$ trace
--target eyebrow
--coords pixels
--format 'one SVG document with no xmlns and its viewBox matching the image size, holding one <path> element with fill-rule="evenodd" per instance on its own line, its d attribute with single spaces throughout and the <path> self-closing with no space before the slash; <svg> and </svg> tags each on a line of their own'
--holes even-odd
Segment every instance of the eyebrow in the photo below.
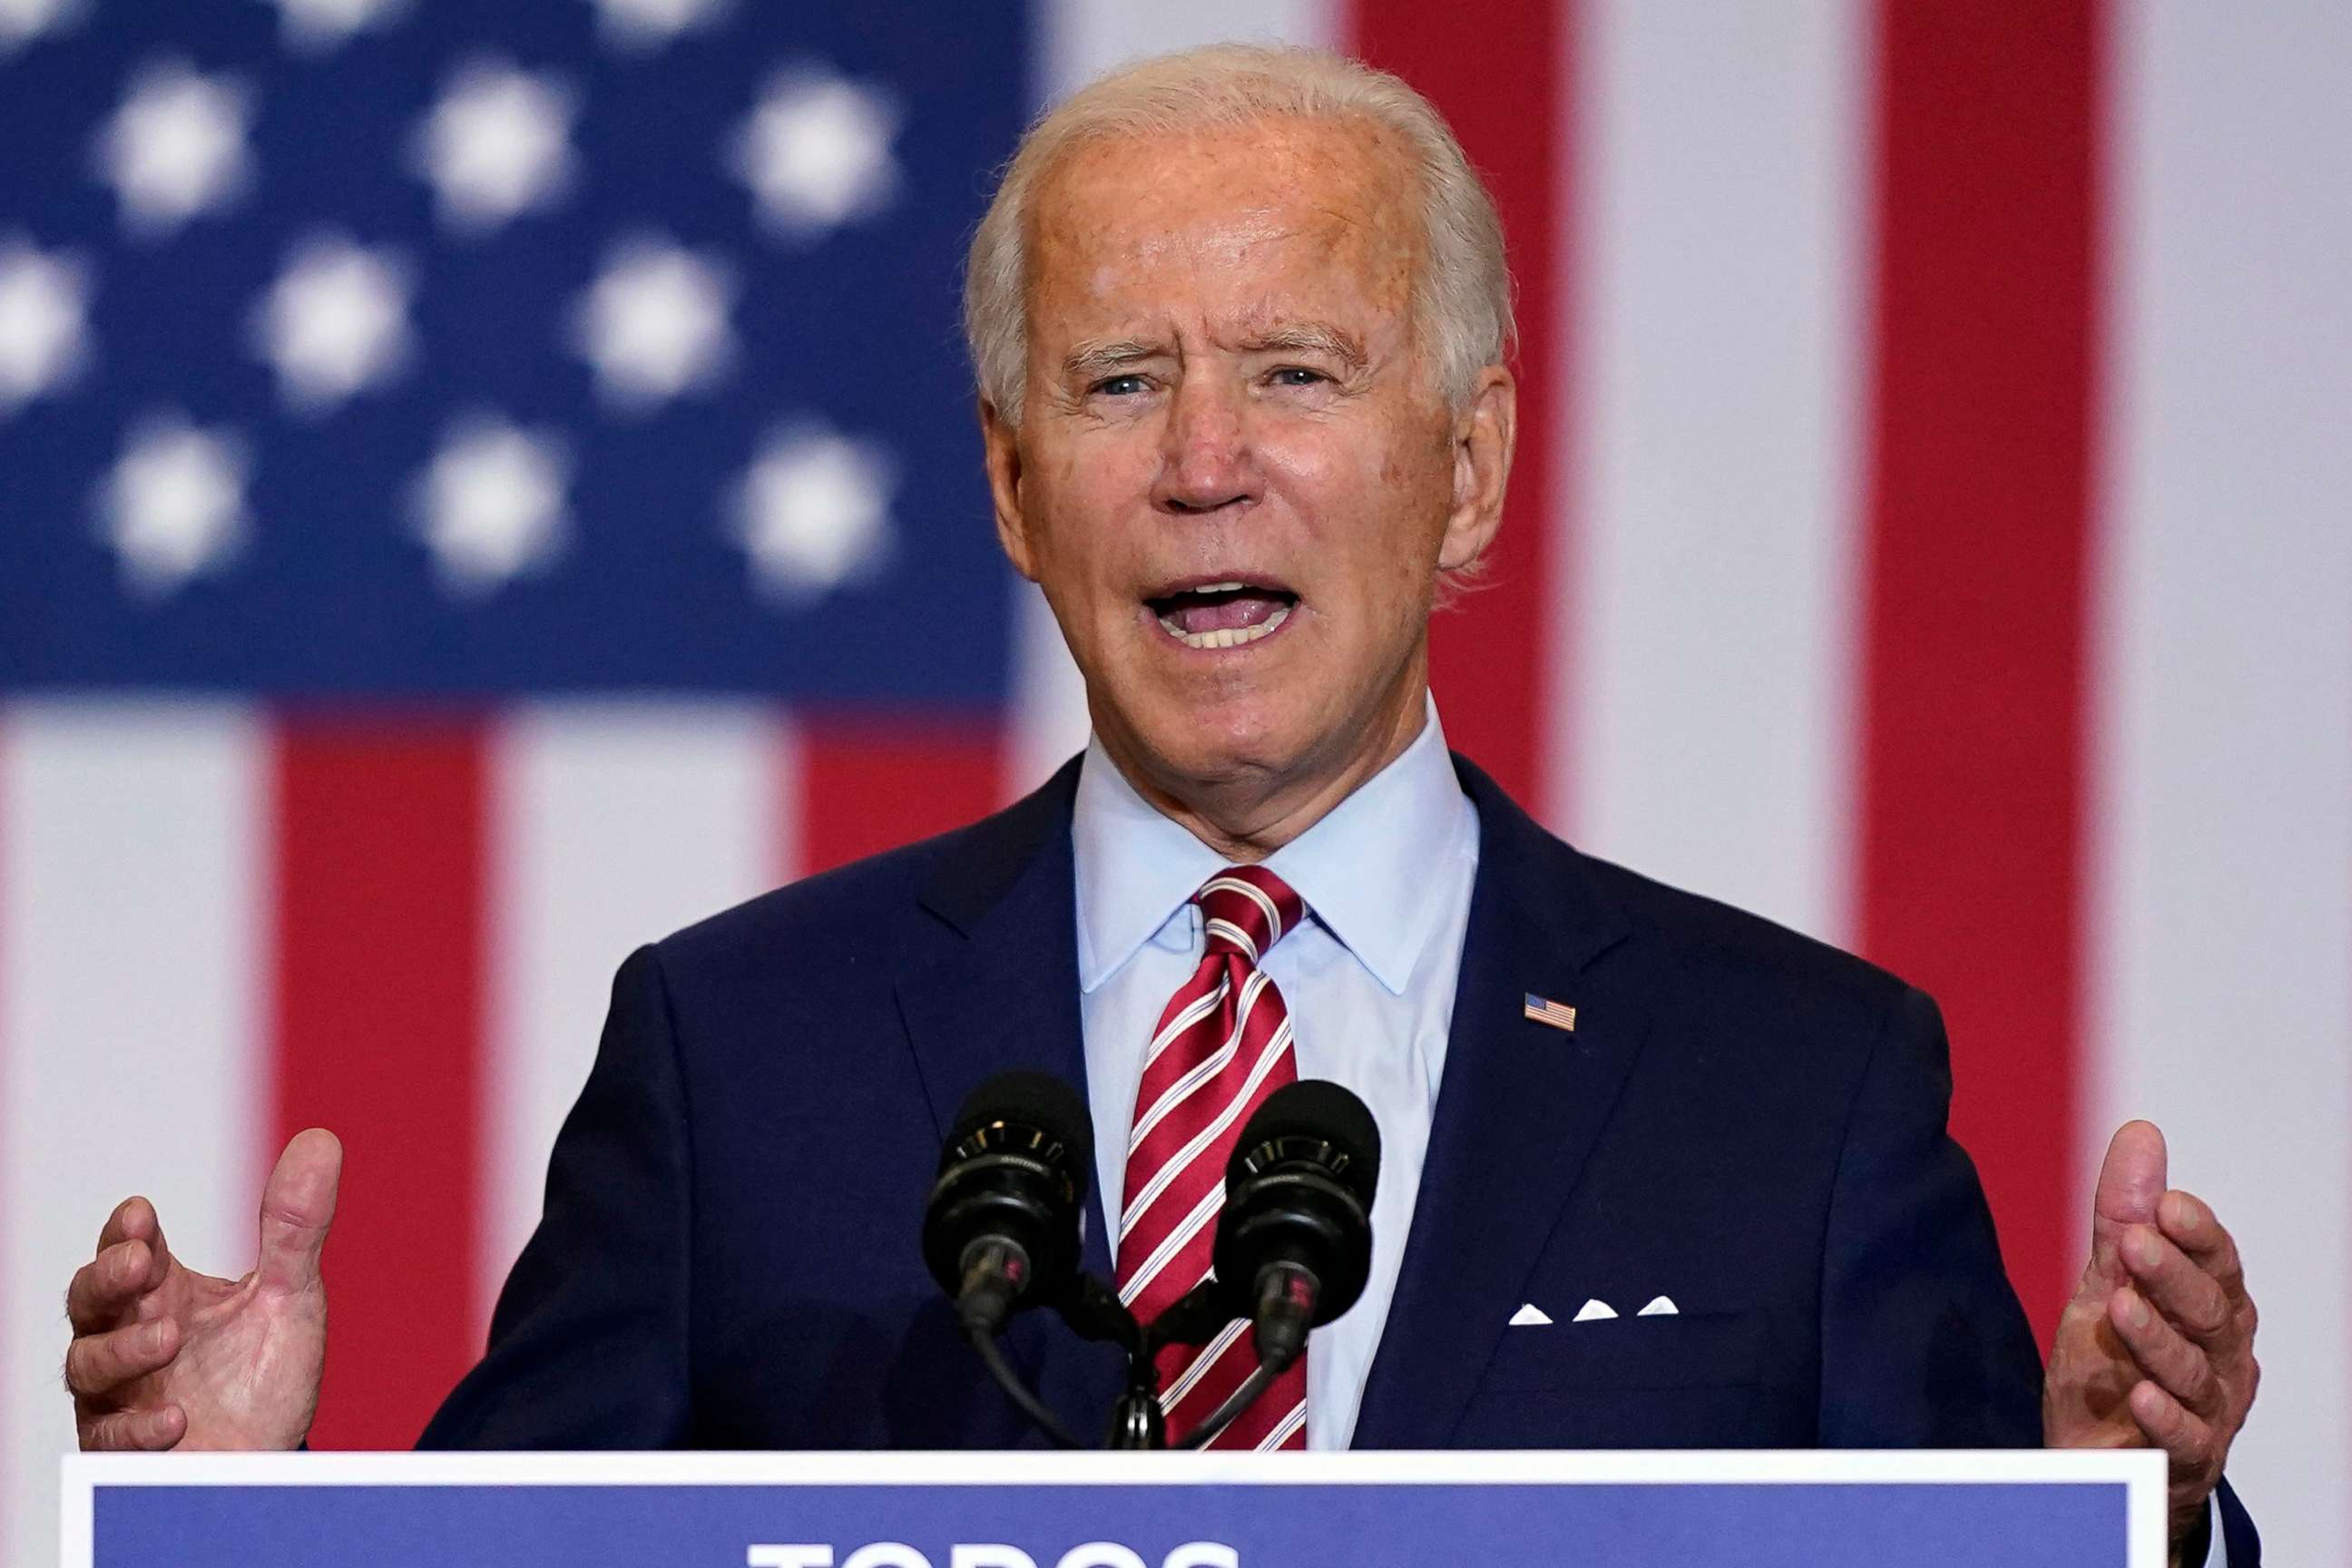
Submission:
<svg viewBox="0 0 2352 1568">
<path fill-rule="evenodd" d="M 1164 349 L 1133 340 L 1124 340 L 1100 343 L 1082 345 L 1070 353 L 1063 361 L 1062 371 L 1066 381 L 1087 381 L 1166 353 Z"/>
<path fill-rule="evenodd" d="M 1352 370 L 1361 370 L 1370 360 L 1358 338 L 1339 329 L 1318 323 L 1301 323 L 1268 329 L 1246 338 L 1240 346 L 1244 353 L 1318 353 L 1329 356 Z M 1065 381 L 1087 382 L 1166 354 L 1167 347 L 1133 339 L 1080 345 L 1065 357 L 1061 368 Z"/>
<path fill-rule="evenodd" d="M 1244 353 L 1300 353 L 1326 354 L 1352 369 L 1362 369 L 1369 361 L 1361 343 L 1353 335 L 1337 328 L 1318 323 L 1302 323 L 1276 328 L 1254 335 L 1242 345 Z"/>
</svg>

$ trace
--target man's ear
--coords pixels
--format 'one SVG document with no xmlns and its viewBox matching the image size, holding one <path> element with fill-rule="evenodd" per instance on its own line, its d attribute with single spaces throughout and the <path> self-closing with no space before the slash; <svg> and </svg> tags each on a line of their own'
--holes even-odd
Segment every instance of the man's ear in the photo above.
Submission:
<svg viewBox="0 0 2352 1568">
<path fill-rule="evenodd" d="M 1454 471 L 1451 509 L 1440 551 L 1440 569 L 1456 572 L 1476 561 L 1491 544 L 1501 525 L 1505 496 L 1515 447 L 1517 422 L 1516 384 L 1508 370 L 1497 363 L 1485 368 L 1470 398 L 1454 420 L 1453 431 Z"/>
<path fill-rule="evenodd" d="M 1021 458 L 1016 432 L 992 402 L 982 396 L 978 405 L 984 447 L 984 463 L 1000 543 L 1014 569 L 1027 580 L 1036 581 L 1027 519 L 1023 510 Z"/>
</svg>

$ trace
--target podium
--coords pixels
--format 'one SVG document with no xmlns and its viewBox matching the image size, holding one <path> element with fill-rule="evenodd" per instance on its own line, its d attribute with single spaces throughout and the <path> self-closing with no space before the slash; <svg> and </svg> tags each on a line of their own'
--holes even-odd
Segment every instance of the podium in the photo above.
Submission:
<svg viewBox="0 0 2352 1568">
<path fill-rule="evenodd" d="M 1436 1568 L 1455 1563 L 1768 1568 L 2163 1568 L 2165 1472 L 2162 1454 L 2004 1452 L 1114 1454 L 373 1454 L 74 1456 L 64 1461 L 62 1560 L 67 1568 Z"/>
</svg>

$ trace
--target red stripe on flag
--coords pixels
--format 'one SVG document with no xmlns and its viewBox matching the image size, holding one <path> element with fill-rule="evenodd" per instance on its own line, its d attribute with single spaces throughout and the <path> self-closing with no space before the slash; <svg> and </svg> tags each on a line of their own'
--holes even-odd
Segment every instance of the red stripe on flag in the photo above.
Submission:
<svg viewBox="0 0 2352 1568">
<path fill-rule="evenodd" d="M 468 1326 L 480 1170 L 477 1119 L 484 1033 L 487 768 L 483 731 L 469 722 L 388 722 L 378 716 L 363 723 L 298 719 L 281 724 L 276 750 L 276 1086 L 273 1123 L 279 1141 L 311 1124 L 336 1131 L 348 1152 L 336 1220 L 325 1260 L 333 1328 L 321 1407 L 310 1441 L 322 1447 L 406 1447 L 478 1352 Z"/>
<path fill-rule="evenodd" d="M 799 764 L 784 805 L 793 828 L 784 840 L 798 845 L 795 865 L 784 868 L 787 875 L 807 875 L 971 823 L 1001 805 L 1002 737 L 994 725 L 929 718 L 867 721 L 822 716 L 803 721 L 799 730 Z"/>
<path fill-rule="evenodd" d="M 1967 0 L 1885 0 L 1877 8 L 1876 355 L 1871 443 L 1859 924 L 1864 952 L 1938 994 L 1951 1024 L 1958 1093 L 1953 1124 L 1984 1172 L 2012 1278 L 2045 1339 L 2085 1238 L 2069 1203 L 2081 1011 L 2080 974 L 2091 422 L 2095 388 L 2096 128 L 2101 19 L 2095 0 L 1988 6 Z"/>
<path fill-rule="evenodd" d="M 1370 63 L 1401 75 L 1443 111 L 1495 195 L 1509 246 L 1520 331 L 1517 446 L 1503 531 L 1490 553 L 1486 585 L 1432 624 L 1432 675 L 1450 743 L 1474 758 L 1517 799 L 1538 810 L 1559 791 L 1545 774 L 1545 734 L 1562 721 L 1557 694 L 1572 689 L 1550 653 L 1546 624 L 1557 602 L 1565 521 L 1550 516 L 1564 454 L 1558 447 L 1570 360 L 1554 302 L 1566 298 L 1564 225 L 1570 158 L 1564 110 L 1573 8 L 1556 0 L 1489 0 L 1471 20 L 1422 0 L 1351 0 L 1350 48 Z"/>
</svg>

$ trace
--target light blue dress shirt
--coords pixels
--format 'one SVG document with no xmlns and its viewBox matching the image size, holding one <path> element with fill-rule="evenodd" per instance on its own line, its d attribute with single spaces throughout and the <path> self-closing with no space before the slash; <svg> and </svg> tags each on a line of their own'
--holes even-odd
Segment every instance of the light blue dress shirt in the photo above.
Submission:
<svg viewBox="0 0 2352 1568">
<path fill-rule="evenodd" d="M 1301 896 L 1313 917 L 1279 941 L 1263 963 L 1293 1018 L 1297 1076 L 1337 1081 L 1361 1097 L 1376 1119 L 1382 1140 L 1370 1282 L 1350 1311 L 1312 1335 L 1308 1358 L 1308 1447 L 1346 1449 L 1389 1308 L 1411 1222 L 1444 1062 L 1478 852 L 1478 818 L 1456 780 L 1433 703 L 1420 733 L 1403 753 L 1264 864 Z M 1195 970 L 1202 953 L 1202 921 L 1190 897 L 1227 862 L 1140 797 L 1096 742 L 1090 743 L 1079 777 L 1073 824 L 1082 1026 L 1105 1215 L 1118 1215 L 1142 1054 L 1169 1000 Z"/>
</svg>

